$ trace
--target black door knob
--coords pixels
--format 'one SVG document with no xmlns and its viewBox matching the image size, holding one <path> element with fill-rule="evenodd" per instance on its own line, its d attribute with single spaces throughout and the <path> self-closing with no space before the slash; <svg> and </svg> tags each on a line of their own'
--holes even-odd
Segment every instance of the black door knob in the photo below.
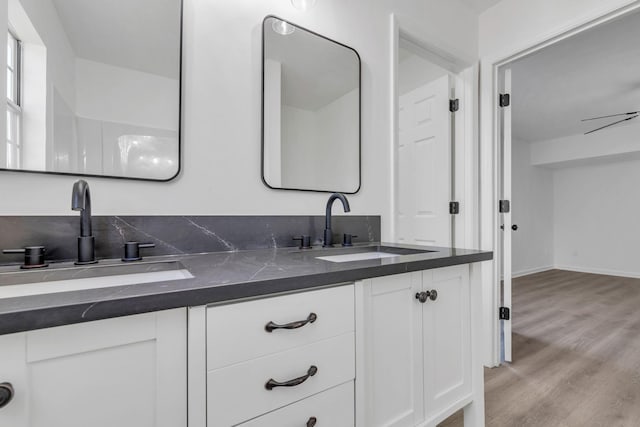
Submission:
<svg viewBox="0 0 640 427">
<path fill-rule="evenodd" d="M 518 226 L 517 224 L 513 224 L 511 227 L 513 231 L 517 231 L 518 230 Z"/>
<path fill-rule="evenodd" d="M 13 387 L 10 383 L 4 382 L 5 383 L 0 383 L 0 408 L 2 408 L 8 404 L 13 399 L 14 395 L 14 391 Z"/>
</svg>

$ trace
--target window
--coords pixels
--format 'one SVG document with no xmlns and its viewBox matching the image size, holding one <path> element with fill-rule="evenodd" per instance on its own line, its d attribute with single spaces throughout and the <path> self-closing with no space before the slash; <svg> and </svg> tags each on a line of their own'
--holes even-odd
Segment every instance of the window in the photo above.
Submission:
<svg viewBox="0 0 640 427">
<path fill-rule="evenodd" d="M 22 149 L 21 138 L 21 124 L 22 112 L 20 95 L 21 83 L 21 43 L 13 33 L 9 30 L 7 41 L 7 123 L 6 168 L 19 168 L 21 165 L 21 154 Z"/>
</svg>

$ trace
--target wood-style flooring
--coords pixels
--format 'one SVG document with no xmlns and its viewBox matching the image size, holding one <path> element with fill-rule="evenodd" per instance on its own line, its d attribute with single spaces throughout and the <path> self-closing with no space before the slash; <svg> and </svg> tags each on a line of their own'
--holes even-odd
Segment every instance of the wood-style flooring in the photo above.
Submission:
<svg viewBox="0 0 640 427">
<path fill-rule="evenodd" d="M 485 370 L 486 427 L 519 427 L 528 426 L 551 427 L 640 427 L 640 279 L 636 279 L 554 270 L 519 278 L 513 280 L 513 364 Z M 439 427 L 463 427 L 462 414 L 458 412 Z"/>
</svg>

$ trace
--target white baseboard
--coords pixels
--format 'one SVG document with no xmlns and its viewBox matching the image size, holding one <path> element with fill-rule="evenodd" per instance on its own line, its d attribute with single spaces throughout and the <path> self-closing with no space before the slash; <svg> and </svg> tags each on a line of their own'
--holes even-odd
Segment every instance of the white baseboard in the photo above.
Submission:
<svg viewBox="0 0 640 427">
<path fill-rule="evenodd" d="M 592 268 L 577 267 L 571 266 L 557 265 L 553 267 L 554 269 L 585 273 L 613 276 L 631 278 L 640 278 L 640 272 L 633 272 L 613 270 L 606 269 Z"/>
<path fill-rule="evenodd" d="M 529 275 L 546 271 L 551 270 L 558 267 L 556 267 L 552 265 L 548 265 L 548 266 L 537 267 L 518 271 L 512 273 L 512 278 L 517 278 Z"/>
</svg>

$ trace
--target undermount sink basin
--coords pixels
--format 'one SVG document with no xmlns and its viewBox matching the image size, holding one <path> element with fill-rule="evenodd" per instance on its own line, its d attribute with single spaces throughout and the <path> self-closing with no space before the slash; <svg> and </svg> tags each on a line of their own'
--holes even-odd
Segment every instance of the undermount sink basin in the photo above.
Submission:
<svg viewBox="0 0 640 427">
<path fill-rule="evenodd" d="M 403 248 L 386 246 L 366 246 L 362 247 L 356 247 L 340 249 L 345 252 L 337 255 L 320 256 L 316 258 L 321 260 L 340 263 L 343 262 L 350 262 L 377 259 L 390 258 L 407 255 L 411 255 L 436 252 L 432 250 L 427 250 Z"/>
<path fill-rule="evenodd" d="M 101 288 L 176 280 L 193 278 L 190 272 L 178 261 L 159 262 L 128 264 L 96 265 L 81 267 L 61 268 L 57 269 L 24 271 L 0 274 L 0 299 Z"/>
</svg>

